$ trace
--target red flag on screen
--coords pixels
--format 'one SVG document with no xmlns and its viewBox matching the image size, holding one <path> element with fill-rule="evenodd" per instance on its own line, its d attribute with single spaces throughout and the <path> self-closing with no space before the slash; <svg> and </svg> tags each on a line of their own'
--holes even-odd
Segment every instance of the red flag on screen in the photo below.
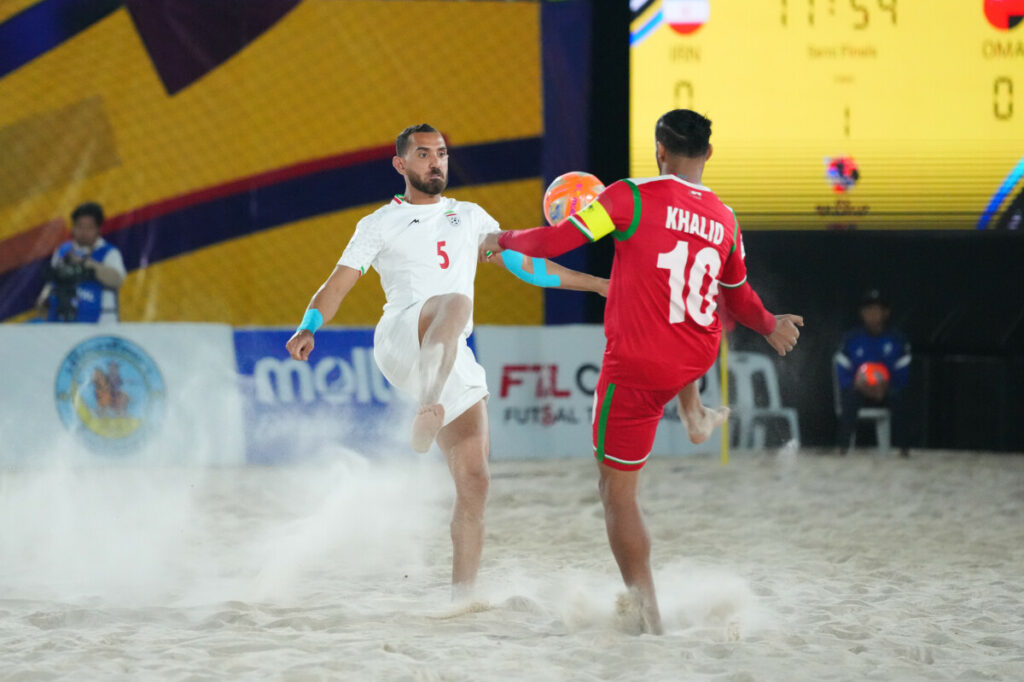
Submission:
<svg viewBox="0 0 1024 682">
<path fill-rule="evenodd" d="M 710 0 L 663 0 L 663 18 L 673 30 L 681 34 L 692 34 L 708 21 L 710 14 Z"/>
</svg>

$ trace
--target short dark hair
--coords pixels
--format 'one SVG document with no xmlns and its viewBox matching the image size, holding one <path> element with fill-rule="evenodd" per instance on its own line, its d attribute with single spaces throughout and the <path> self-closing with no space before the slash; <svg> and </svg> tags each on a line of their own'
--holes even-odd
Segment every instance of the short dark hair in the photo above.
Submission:
<svg viewBox="0 0 1024 682">
<path fill-rule="evenodd" d="M 76 207 L 71 214 L 72 223 L 82 217 L 92 217 L 97 226 L 102 226 L 104 219 L 104 214 L 101 204 L 94 202 L 86 202 Z"/>
<path fill-rule="evenodd" d="M 421 123 L 421 124 L 410 126 L 404 129 L 396 138 L 396 152 L 398 156 L 404 156 L 408 148 L 411 135 L 417 133 L 438 133 L 439 131 L 429 124 Z"/>
<path fill-rule="evenodd" d="M 869 288 L 862 295 L 860 303 L 860 307 L 866 307 L 872 305 L 878 305 L 884 308 L 889 308 L 888 299 L 878 288 Z"/>
<path fill-rule="evenodd" d="M 711 120 L 689 109 L 676 109 L 666 113 L 660 117 L 657 123 L 655 132 L 656 140 L 662 144 L 669 153 L 679 156 L 692 157 L 699 157 L 705 155 L 709 148 L 709 140 L 711 132 Z"/>
</svg>

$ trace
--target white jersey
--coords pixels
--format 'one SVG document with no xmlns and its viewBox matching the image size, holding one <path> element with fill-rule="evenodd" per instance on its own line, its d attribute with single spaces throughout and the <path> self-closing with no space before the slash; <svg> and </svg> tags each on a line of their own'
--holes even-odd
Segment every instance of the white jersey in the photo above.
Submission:
<svg viewBox="0 0 1024 682">
<path fill-rule="evenodd" d="M 443 197 L 435 204 L 410 204 L 398 195 L 393 201 L 360 220 L 354 234 L 337 263 L 364 272 L 371 266 L 378 271 L 386 298 L 385 315 L 422 302 L 435 295 L 458 293 L 473 299 L 479 245 L 487 234 L 499 232 L 500 226 L 486 211 L 476 204 Z"/>
</svg>

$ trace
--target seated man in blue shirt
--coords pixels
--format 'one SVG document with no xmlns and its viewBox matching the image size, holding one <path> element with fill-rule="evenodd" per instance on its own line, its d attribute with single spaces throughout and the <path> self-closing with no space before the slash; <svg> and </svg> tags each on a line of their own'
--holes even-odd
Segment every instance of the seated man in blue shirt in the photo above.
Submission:
<svg viewBox="0 0 1024 682">
<path fill-rule="evenodd" d="M 910 345 L 900 333 L 886 329 L 891 310 L 877 289 L 870 289 L 863 297 L 859 311 L 863 325 L 848 332 L 844 337 L 836 357 L 836 370 L 840 392 L 840 408 L 838 438 L 839 451 L 844 454 L 850 446 L 856 428 L 857 412 L 861 407 L 885 407 L 890 408 L 893 444 L 900 449 L 902 456 L 908 456 L 907 417 L 903 391 L 908 382 L 911 359 Z M 866 362 L 882 364 L 887 371 L 873 372 L 859 371 Z"/>
</svg>

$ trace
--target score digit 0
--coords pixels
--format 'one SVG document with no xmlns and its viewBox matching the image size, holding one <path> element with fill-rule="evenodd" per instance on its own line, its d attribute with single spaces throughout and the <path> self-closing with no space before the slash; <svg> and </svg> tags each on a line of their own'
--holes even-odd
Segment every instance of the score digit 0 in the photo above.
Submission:
<svg viewBox="0 0 1024 682">
<path fill-rule="evenodd" d="M 692 85 L 689 81 L 681 80 L 676 83 L 674 90 L 674 99 L 676 108 L 693 109 L 694 90 Z M 684 104 L 682 95 L 685 93 L 686 102 Z"/>
</svg>

